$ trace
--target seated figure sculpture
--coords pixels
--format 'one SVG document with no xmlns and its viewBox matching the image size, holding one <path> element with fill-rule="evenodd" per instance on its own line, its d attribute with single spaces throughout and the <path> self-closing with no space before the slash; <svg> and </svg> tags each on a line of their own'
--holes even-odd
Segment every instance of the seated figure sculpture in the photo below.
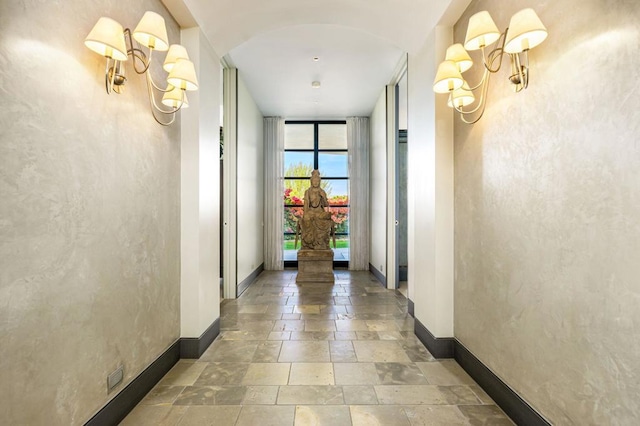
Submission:
<svg viewBox="0 0 640 426">
<path fill-rule="evenodd" d="M 327 211 L 328 205 L 327 194 L 320 186 L 321 180 L 320 175 L 318 170 L 313 170 L 310 179 L 311 186 L 305 191 L 304 200 L 303 216 L 298 222 L 296 233 L 295 246 L 296 248 L 299 234 L 301 238 L 301 249 L 306 250 L 330 250 L 329 242 L 331 236 L 333 238 L 333 246 L 336 247 L 335 234 L 335 223 L 333 222 L 331 212 Z"/>
</svg>

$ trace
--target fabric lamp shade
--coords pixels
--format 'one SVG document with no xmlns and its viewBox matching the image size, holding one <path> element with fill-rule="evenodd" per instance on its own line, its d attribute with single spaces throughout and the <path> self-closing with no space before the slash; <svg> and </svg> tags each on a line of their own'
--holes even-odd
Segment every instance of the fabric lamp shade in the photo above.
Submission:
<svg viewBox="0 0 640 426">
<path fill-rule="evenodd" d="M 181 45 L 177 44 L 174 44 L 170 46 L 163 65 L 163 69 L 167 72 L 170 72 L 178 59 L 185 59 L 189 60 L 188 54 L 185 48 Z"/>
<path fill-rule="evenodd" d="M 516 54 L 535 47 L 544 41 L 548 35 L 547 30 L 533 9 L 528 8 L 520 11 L 512 16 L 506 37 L 504 51 L 510 54 Z"/>
<path fill-rule="evenodd" d="M 91 50 L 103 56 L 120 61 L 127 61 L 127 50 L 125 40 L 123 27 L 116 21 L 110 18 L 105 17 L 101 17 L 95 25 L 85 40 L 85 45 Z"/>
<path fill-rule="evenodd" d="M 453 108 L 454 106 L 458 108 L 470 105 L 475 101 L 475 97 L 473 93 L 470 89 L 468 85 L 465 81 L 462 87 L 453 91 L 449 96 L 448 103 L 449 107 Z"/>
<path fill-rule="evenodd" d="M 437 93 L 448 93 L 462 86 L 464 81 L 454 61 L 446 60 L 439 64 L 433 86 L 433 90 Z"/>
<path fill-rule="evenodd" d="M 471 68 L 473 62 L 471 58 L 468 53 L 460 43 L 456 43 L 447 48 L 445 60 L 449 60 L 453 61 L 457 65 L 460 72 L 464 72 Z"/>
<path fill-rule="evenodd" d="M 482 11 L 473 15 L 469 20 L 465 39 L 464 48 L 469 51 L 477 50 L 493 43 L 499 39 L 501 34 L 488 11 Z"/>
<path fill-rule="evenodd" d="M 133 32 L 134 39 L 146 47 L 160 51 L 166 51 L 169 47 L 167 34 L 164 17 L 152 11 L 145 12 L 145 13 Z"/>
<path fill-rule="evenodd" d="M 166 89 L 171 89 L 163 94 L 162 100 L 162 104 L 176 109 L 181 108 L 188 108 L 188 102 L 187 97 L 185 91 L 175 87 L 169 85 Z"/>
<path fill-rule="evenodd" d="M 171 85 L 179 89 L 192 91 L 198 89 L 198 84 L 194 65 L 190 60 L 184 59 L 178 59 L 167 77 L 167 82 Z"/>
</svg>

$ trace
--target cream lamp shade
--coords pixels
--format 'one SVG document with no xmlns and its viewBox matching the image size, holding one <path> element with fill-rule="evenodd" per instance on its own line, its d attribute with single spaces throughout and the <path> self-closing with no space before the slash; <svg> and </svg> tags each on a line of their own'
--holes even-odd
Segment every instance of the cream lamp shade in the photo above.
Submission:
<svg viewBox="0 0 640 426">
<path fill-rule="evenodd" d="M 448 93 L 462 86 L 464 81 L 456 64 L 450 60 L 445 60 L 439 64 L 433 86 L 433 90 L 437 93 Z"/>
<path fill-rule="evenodd" d="M 169 47 L 167 34 L 164 17 L 152 11 L 145 12 L 145 13 L 133 32 L 134 39 L 146 47 L 160 51 L 166 51 Z"/>
<path fill-rule="evenodd" d="M 499 39 L 501 34 L 488 11 L 482 11 L 473 15 L 469 20 L 465 39 L 464 48 L 469 51 L 477 50 L 493 43 Z"/>
<path fill-rule="evenodd" d="M 185 48 L 181 45 L 177 44 L 174 44 L 170 46 L 163 65 L 163 69 L 167 72 L 171 71 L 175 63 L 179 59 L 189 59 L 188 53 Z"/>
<path fill-rule="evenodd" d="M 188 108 L 188 102 L 187 97 L 185 91 L 175 87 L 168 85 L 166 90 L 172 89 L 166 92 L 165 92 L 162 98 L 162 104 L 176 109 L 181 108 Z"/>
<path fill-rule="evenodd" d="M 472 60 L 468 53 L 460 43 L 458 43 L 450 46 L 446 51 L 445 60 L 449 60 L 453 61 L 457 65 L 460 72 L 464 72 L 471 68 L 473 64 Z"/>
<path fill-rule="evenodd" d="M 535 47 L 544 41 L 547 36 L 547 30 L 533 9 L 528 8 L 520 11 L 512 16 L 507 32 L 504 49 L 506 53 L 513 54 L 519 53 Z"/>
<path fill-rule="evenodd" d="M 167 80 L 169 84 L 179 89 L 192 91 L 198 89 L 198 85 L 194 65 L 190 60 L 184 59 L 178 59 L 169 73 Z"/>
<path fill-rule="evenodd" d="M 471 104 L 475 101 L 475 97 L 470 89 L 468 85 L 465 81 L 462 87 L 453 91 L 449 96 L 447 105 L 453 109 L 454 105 L 458 108 L 467 106 Z"/>
<path fill-rule="evenodd" d="M 85 40 L 85 45 L 93 51 L 103 56 L 120 61 L 127 61 L 127 50 L 125 40 L 123 27 L 119 23 L 112 19 L 105 17 L 101 17 L 95 25 Z"/>
</svg>

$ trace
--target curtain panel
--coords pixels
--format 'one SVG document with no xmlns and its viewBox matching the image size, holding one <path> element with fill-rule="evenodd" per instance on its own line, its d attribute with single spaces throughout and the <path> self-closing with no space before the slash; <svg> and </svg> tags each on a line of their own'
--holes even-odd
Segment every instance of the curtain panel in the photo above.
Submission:
<svg viewBox="0 0 640 426">
<path fill-rule="evenodd" d="M 349 269 L 358 271 L 369 270 L 369 246 L 370 242 L 369 235 L 369 162 L 370 126 L 368 117 L 349 117 L 347 121 L 347 134 L 349 181 L 349 204 L 350 208 L 349 225 L 349 242 L 350 254 Z"/>
<path fill-rule="evenodd" d="M 284 208 L 283 202 L 284 190 L 284 147 L 285 119 L 278 117 L 264 117 L 264 194 L 265 198 L 264 207 L 264 264 L 266 270 L 284 270 L 283 251 L 284 238 L 283 234 Z"/>
</svg>

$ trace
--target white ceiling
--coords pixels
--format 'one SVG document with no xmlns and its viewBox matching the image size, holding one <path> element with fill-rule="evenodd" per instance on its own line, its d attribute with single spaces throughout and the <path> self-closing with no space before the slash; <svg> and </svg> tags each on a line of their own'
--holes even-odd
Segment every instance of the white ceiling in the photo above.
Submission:
<svg viewBox="0 0 640 426">
<path fill-rule="evenodd" d="M 402 51 L 384 40 L 376 38 L 357 30 L 330 25 L 302 25 L 273 31 L 254 38 L 233 49 L 229 55 L 264 115 L 279 115 L 288 118 L 343 118 L 347 116 L 368 116 L 402 56 Z M 321 83 L 320 88 L 312 88 L 313 80 Z M 317 62 L 312 57 L 320 58 Z"/>
<path fill-rule="evenodd" d="M 325 119 L 369 115 L 384 87 L 392 77 L 405 52 L 415 52 L 419 50 L 431 30 L 448 6 L 458 0 L 169 0 L 162 0 L 181 26 L 186 27 L 198 25 L 218 55 L 225 58 L 236 67 L 264 116 L 276 115 L 291 118 Z M 321 81 L 321 88 L 311 88 L 311 82 Z M 314 56 L 320 57 L 317 62 L 312 61 Z"/>
</svg>

